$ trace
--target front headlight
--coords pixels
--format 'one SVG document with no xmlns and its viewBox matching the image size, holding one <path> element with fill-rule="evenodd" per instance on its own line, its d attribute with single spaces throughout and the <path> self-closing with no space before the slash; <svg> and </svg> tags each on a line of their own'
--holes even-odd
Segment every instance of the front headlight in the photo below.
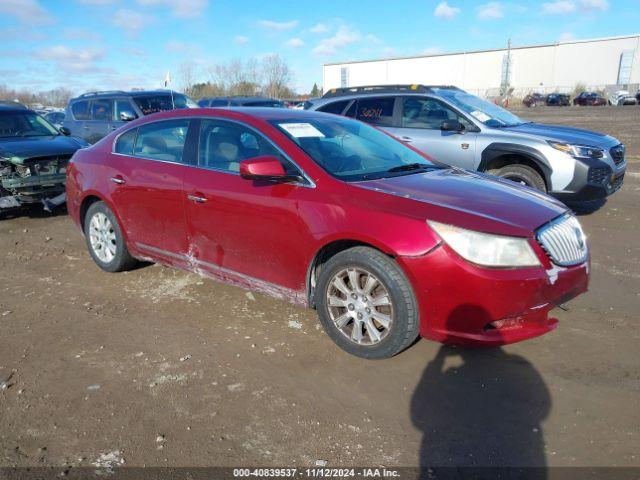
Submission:
<svg viewBox="0 0 640 480">
<path fill-rule="evenodd" d="M 538 258 L 531 247 L 527 239 L 518 237 L 513 237 L 482 233 L 432 221 L 427 221 L 428 225 L 458 254 L 469 262 L 488 267 L 531 267 L 540 265 Z"/>
<path fill-rule="evenodd" d="M 602 158 L 604 155 L 604 150 L 594 147 L 582 145 L 577 145 L 558 142 L 548 141 L 549 145 L 556 149 L 568 154 L 574 157 L 579 158 Z"/>
</svg>

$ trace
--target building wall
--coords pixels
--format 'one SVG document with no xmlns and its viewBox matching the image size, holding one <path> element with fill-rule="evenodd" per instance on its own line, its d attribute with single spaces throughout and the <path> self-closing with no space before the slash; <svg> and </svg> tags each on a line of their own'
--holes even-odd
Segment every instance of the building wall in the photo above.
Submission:
<svg viewBox="0 0 640 480">
<path fill-rule="evenodd" d="M 630 84 L 640 84 L 640 35 L 568 42 L 542 46 L 511 48 L 510 84 L 519 94 L 535 90 L 544 91 L 571 91 L 578 82 L 590 88 L 605 88 L 616 84 L 622 51 L 633 51 Z M 454 85 L 480 95 L 496 94 L 500 86 L 506 49 L 496 50 L 447 54 L 417 57 L 354 62 L 325 65 L 323 70 L 324 90 L 341 87 L 341 68 L 348 68 L 348 86 L 387 84 L 436 84 Z"/>
</svg>

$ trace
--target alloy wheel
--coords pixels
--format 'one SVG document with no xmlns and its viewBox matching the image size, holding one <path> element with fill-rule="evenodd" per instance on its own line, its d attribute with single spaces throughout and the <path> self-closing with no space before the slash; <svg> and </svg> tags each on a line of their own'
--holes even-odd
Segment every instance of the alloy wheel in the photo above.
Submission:
<svg viewBox="0 0 640 480">
<path fill-rule="evenodd" d="M 393 325 L 394 312 L 392 300 L 386 287 L 375 275 L 360 267 L 349 267 L 338 272 L 330 281 L 326 292 L 327 306 L 332 321 L 341 334 L 357 345 L 375 345 L 384 339 L 389 333 Z"/>
<path fill-rule="evenodd" d="M 89 231 L 90 243 L 93 251 L 99 260 L 104 263 L 110 263 L 116 255 L 117 250 L 115 229 L 109 218 L 103 212 L 96 212 L 90 220 Z"/>
</svg>

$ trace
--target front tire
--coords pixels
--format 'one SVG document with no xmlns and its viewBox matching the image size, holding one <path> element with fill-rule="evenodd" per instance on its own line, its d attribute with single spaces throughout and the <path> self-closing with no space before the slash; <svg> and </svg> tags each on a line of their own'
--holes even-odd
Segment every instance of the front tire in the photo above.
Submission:
<svg viewBox="0 0 640 480">
<path fill-rule="evenodd" d="M 117 272 L 130 269 L 135 265 L 136 261 L 130 254 L 126 246 L 120 226 L 113 212 L 102 202 L 96 202 L 90 206 L 85 216 L 84 227 L 85 238 L 91 257 L 100 268 L 108 272 Z"/>
<path fill-rule="evenodd" d="M 545 182 L 541 175 L 534 169 L 527 165 L 515 164 L 511 164 L 498 169 L 488 171 L 487 173 L 514 181 L 514 182 L 522 184 L 546 193 L 547 190 Z"/>
<path fill-rule="evenodd" d="M 338 346 L 349 353 L 359 357 L 370 359 L 382 359 L 394 356 L 409 346 L 418 337 L 419 319 L 417 303 L 411 286 L 398 264 L 392 259 L 377 250 L 367 247 L 354 247 L 339 253 L 329 259 L 320 272 L 317 284 L 317 309 L 320 320 L 326 332 Z"/>
</svg>

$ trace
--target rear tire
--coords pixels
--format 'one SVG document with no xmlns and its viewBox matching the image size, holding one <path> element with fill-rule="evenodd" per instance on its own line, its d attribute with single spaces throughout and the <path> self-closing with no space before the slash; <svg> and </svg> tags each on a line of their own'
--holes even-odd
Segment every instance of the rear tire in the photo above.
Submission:
<svg viewBox="0 0 640 480">
<path fill-rule="evenodd" d="M 545 182 L 541 175 L 534 169 L 528 165 L 514 164 L 510 164 L 499 169 L 489 170 L 487 173 L 514 181 L 546 193 L 547 190 Z"/>
<path fill-rule="evenodd" d="M 383 359 L 392 357 L 411 345 L 418 335 L 419 323 L 418 305 L 411 286 L 398 264 L 392 259 L 377 250 L 367 247 L 354 247 L 336 254 L 323 265 L 318 278 L 316 294 L 318 315 L 325 331 L 337 345 L 350 354 L 367 359 Z"/>
<path fill-rule="evenodd" d="M 135 259 L 131 256 L 126 246 L 122 232 L 116 217 L 104 202 L 95 202 L 89 208 L 85 216 L 84 225 L 85 238 L 90 255 L 96 264 L 103 270 L 110 272 L 117 272 L 131 269 L 136 263 Z"/>
</svg>

